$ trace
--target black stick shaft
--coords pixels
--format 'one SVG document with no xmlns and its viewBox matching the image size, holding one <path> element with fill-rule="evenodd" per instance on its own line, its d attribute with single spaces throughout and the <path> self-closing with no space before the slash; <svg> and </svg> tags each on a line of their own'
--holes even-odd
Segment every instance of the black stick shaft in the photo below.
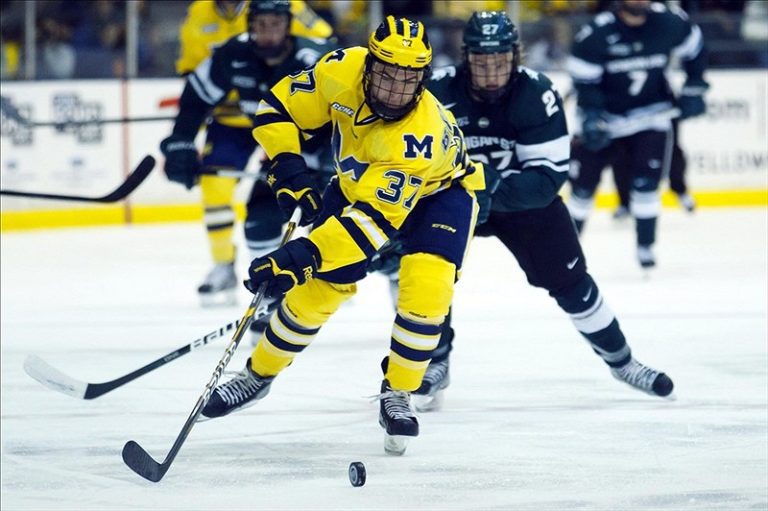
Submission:
<svg viewBox="0 0 768 511">
<path fill-rule="evenodd" d="M 125 198 L 137 188 L 146 178 L 155 166 L 155 160 L 151 155 L 147 155 L 139 164 L 136 168 L 117 189 L 102 197 L 91 197 L 76 195 L 70 195 L 30 192 L 11 190 L 0 190 L 0 195 L 55 200 L 107 203 L 116 202 Z"/>
<path fill-rule="evenodd" d="M 249 327 L 255 312 L 258 308 L 264 296 L 267 283 L 265 282 L 260 285 L 226 349 L 223 356 L 219 361 L 209 381 L 183 426 L 165 459 L 162 463 L 157 463 L 136 441 L 130 441 L 125 444 L 122 453 L 123 460 L 132 470 L 144 478 L 153 482 L 157 482 L 162 478 L 169 468 L 195 424 L 216 386 L 220 377 L 234 354 L 245 332 Z M 297 207 L 288 224 L 281 246 L 285 245 L 291 238 L 296 227 L 301 217 L 301 210 Z"/>
</svg>

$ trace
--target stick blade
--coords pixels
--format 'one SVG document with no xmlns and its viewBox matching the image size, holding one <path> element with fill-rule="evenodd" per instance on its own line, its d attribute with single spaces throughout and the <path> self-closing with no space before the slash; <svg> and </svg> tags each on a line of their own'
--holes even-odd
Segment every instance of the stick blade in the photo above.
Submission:
<svg viewBox="0 0 768 511">
<path fill-rule="evenodd" d="M 36 355 L 30 355 L 25 359 L 24 366 L 24 370 L 29 376 L 48 388 L 72 397 L 84 400 L 87 389 L 87 383 L 75 379 L 61 372 L 53 367 Z"/>
<path fill-rule="evenodd" d="M 136 442 L 131 440 L 126 443 L 122 451 L 122 458 L 125 464 L 140 476 L 152 482 L 159 482 L 167 471 L 168 467 L 158 463 Z"/>
</svg>

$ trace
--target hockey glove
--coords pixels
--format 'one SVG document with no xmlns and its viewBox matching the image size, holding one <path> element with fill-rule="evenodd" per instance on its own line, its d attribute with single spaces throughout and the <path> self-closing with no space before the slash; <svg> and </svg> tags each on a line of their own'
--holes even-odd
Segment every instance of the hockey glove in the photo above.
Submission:
<svg viewBox="0 0 768 511">
<path fill-rule="evenodd" d="M 611 141 L 607 124 L 602 112 L 598 110 L 589 110 L 584 112 L 584 118 L 582 126 L 582 143 L 583 147 L 590 151 L 599 151 L 609 146 Z"/>
<path fill-rule="evenodd" d="M 287 243 L 283 246 L 267 255 L 253 260 L 249 269 L 249 280 L 244 281 L 245 286 L 250 292 L 255 294 L 262 283 L 267 283 L 265 295 L 268 298 L 276 298 L 285 293 L 293 287 L 304 283 L 309 279 L 313 278 L 320 264 L 320 254 L 316 245 L 306 238 L 298 238 Z"/>
<path fill-rule="evenodd" d="M 386 275 L 390 275 L 399 272 L 400 264 L 400 260 L 403 254 L 403 250 L 402 241 L 397 238 L 391 238 L 371 258 L 366 269 L 367 273 L 378 272 Z"/>
<path fill-rule="evenodd" d="M 706 104 L 703 96 L 709 87 L 707 83 L 703 81 L 690 81 L 685 84 L 677 101 L 677 105 L 680 110 L 680 119 L 687 119 L 705 114 L 706 110 Z"/>
<path fill-rule="evenodd" d="M 200 162 L 197 150 L 193 140 L 188 140 L 176 135 L 172 135 L 162 141 L 160 145 L 161 151 L 166 158 L 164 170 L 169 180 L 175 182 L 185 185 L 187 189 L 191 189 L 197 182 L 200 171 Z"/>
<path fill-rule="evenodd" d="M 300 155 L 289 153 L 279 153 L 270 164 L 267 178 L 267 182 L 275 195 L 279 205 L 286 219 L 290 217 L 297 206 L 301 208 L 302 214 L 300 225 L 304 226 L 312 223 L 318 216 L 321 210 L 321 197 L 319 192 L 316 188 L 316 183 L 309 171 L 304 160 Z"/>
<path fill-rule="evenodd" d="M 488 165 L 484 165 L 485 189 L 476 191 L 476 195 L 479 207 L 477 222 L 477 226 L 487 222 L 491 211 L 492 203 L 492 196 L 499 186 L 501 179 L 499 173 L 495 169 Z"/>
</svg>

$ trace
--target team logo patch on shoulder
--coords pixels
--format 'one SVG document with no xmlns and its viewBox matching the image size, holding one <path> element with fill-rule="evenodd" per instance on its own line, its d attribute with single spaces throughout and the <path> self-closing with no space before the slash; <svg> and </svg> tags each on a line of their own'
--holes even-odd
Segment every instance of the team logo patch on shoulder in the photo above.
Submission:
<svg viewBox="0 0 768 511">
<path fill-rule="evenodd" d="M 337 102 L 333 102 L 331 106 L 335 110 L 339 111 L 351 117 L 354 116 L 354 110 L 351 108 L 345 105 L 343 105 Z"/>
</svg>

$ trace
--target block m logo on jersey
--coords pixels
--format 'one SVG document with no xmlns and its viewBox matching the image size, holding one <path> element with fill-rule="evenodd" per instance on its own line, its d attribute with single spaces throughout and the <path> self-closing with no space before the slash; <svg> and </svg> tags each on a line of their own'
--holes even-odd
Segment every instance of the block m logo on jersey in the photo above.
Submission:
<svg viewBox="0 0 768 511">
<path fill-rule="evenodd" d="M 418 153 L 422 153 L 425 158 L 430 159 L 432 158 L 432 153 L 433 135 L 426 135 L 421 142 L 412 134 L 403 134 L 403 139 L 406 145 L 406 148 L 404 153 L 404 157 L 410 159 L 418 158 Z"/>
</svg>

